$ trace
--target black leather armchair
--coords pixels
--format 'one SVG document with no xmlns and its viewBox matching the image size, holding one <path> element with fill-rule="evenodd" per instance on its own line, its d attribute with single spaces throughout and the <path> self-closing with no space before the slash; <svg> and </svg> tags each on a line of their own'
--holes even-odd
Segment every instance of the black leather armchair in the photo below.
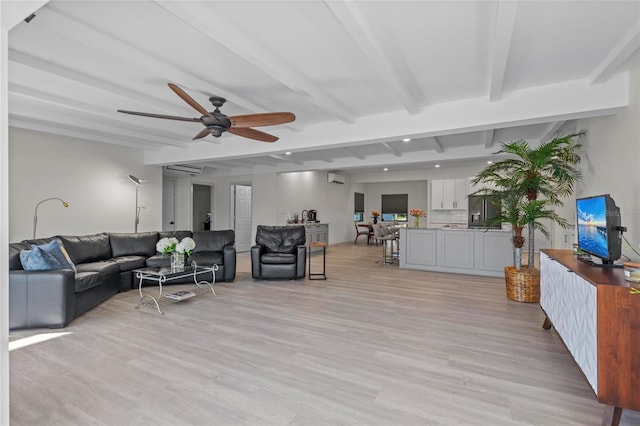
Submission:
<svg viewBox="0 0 640 426">
<path fill-rule="evenodd" d="M 253 279 L 299 279 L 305 277 L 306 255 L 305 226 L 270 226 L 258 225 L 256 236 L 256 244 L 251 249 L 252 275 Z"/>
</svg>

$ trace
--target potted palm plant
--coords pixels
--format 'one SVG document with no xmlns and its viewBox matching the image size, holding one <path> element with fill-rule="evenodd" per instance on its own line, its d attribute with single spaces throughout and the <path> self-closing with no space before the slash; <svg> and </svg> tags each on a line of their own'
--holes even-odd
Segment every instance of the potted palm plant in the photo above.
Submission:
<svg viewBox="0 0 640 426">
<path fill-rule="evenodd" d="M 507 296 L 514 301 L 539 302 L 539 272 L 535 266 L 535 230 L 548 237 L 550 233 L 543 221 L 553 222 L 565 228 L 568 222 L 554 212 L 553 208 L 563 205 L 562 199 L 572 194 L 575 183 L 582 177 L 577 166 L 581 160 L 577 152 L 582 146 L 575 140 L 585 135 L 584 130 L 571 134 L 557 137 L 534 148 L 530 147 L 528 142 L 522 140 L 504 143 L 496 155 L 509 155 L 509 158 L 490 164 L 471 182 L 485 186 L 474 193 L 474 195 L 486 195 L 501 205 L 502 213 L 492 220 L 510 223 L 514 234 L 512 241 L 514 245 L 514 266 L 505 267 L 505 276 L 507 287 Z M 526 226 L 528 230 L 528 259 L 526 268 L 521 268 L 520 253 L 525 241 L 521 233 Z M 525 286 L 521 291 L 513 290 L 515 284 Z"/>
</svg>

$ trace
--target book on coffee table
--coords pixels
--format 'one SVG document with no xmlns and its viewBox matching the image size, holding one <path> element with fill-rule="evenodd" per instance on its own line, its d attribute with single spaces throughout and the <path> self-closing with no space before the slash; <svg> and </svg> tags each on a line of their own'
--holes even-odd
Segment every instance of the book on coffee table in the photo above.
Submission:
<svg viewBox="0 0 640 426">
<path fill-rule="evenodd" d="M 170 299 L 179 301 L 181 300 L 188 299 L 188 298 L 196 296 L 195 292 L 190 291 L 186 291 L 182 290 L 183 291 L 178 291 L 166 294 L 165 297 Z"/>
</svg>

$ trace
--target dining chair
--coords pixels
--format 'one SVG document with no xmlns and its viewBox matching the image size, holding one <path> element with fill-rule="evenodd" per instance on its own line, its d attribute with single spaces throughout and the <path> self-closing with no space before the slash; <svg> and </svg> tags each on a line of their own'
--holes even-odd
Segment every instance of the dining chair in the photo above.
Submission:
<svg viewBox="0 0 640 426">
<path fill-rule="evenodd" d="M 360 236 L 363 235 L 367 236 L 367 244 L 371 243 L 370 242 L 371 236 L 371 231 L 370 227 L 366 224 L 359 223 L 354 221 L 354 225 L 356 232 L 356 236 L 353 244 L 357 244 L 357 241 Z"/>
</svg>

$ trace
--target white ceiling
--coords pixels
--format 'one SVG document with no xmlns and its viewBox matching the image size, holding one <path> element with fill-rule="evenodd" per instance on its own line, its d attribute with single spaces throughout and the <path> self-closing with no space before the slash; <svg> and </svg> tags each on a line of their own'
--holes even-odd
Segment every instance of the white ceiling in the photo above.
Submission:
<svg viewBox="0 0 640 426">
<path fill-rule="evenodd" d="M 628 104 L 628 65 L 640 57 L 640 1 L 309 1 L 86 1 L 51 1 L 35 12 L 35 19 L 12 28 L 9 39 L 9 125 L 142 149 L 148 164 L 203 164 L 222 175 L 301 170 L 337 170 L 346 172 L 423 167 L 439 163 L 484 161 L 502 141 L 525 139 L 536 142 L 552 136 L 578 118 L 614 113 Z M 259 128 L 281 138 L 272 145 L 228 134 L 191 141 L 202 128 L 201 124 L 126 115 L 115 111 L 121 109 L 190 117 L 200 116 L 166 86 L 169 81 L 178 85 L 210 111 L 209 95 L 219 95 L 229 100 L 220 110 L 229 115 L 291 110 L 298 117 L 293 124 Z"/>
</svg>

